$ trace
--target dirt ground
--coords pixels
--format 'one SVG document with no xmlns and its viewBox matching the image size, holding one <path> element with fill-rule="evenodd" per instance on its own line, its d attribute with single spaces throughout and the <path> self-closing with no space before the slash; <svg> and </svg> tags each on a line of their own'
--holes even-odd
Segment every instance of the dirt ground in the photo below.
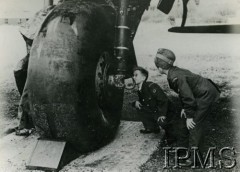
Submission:
<svg viewBox="0 0 240 172">
<path fill-rule="evenodd" d="M 240 35 L 236 34 L 180 34 L 166 32 L 170 26 L 166 24 L 141 23 L 134 42 L 137 56 L 138 64 L 147 68 L 150 73 L 150 80 L 158 83 L 169 95 L 173 94 L 169 89 L 166 81 L 166 77 L 159 75 L 153 63 L 153 59 L 158 48 L 162 47 L 172 49 L 175 53 L 177 57 L 176 65 L 190 70 L 203 76 L 210 78 L 220 86 L 222 92 L 220 100 L 214 107 L 210 117 L 209 128 L 209 132 L 205 143 L 206 147 L 215 146 L 219 149 L 228 146 L 233 147 L 240 153 L 240 105 L 240 80 L 239 76 L 240 72 L 240 56 L 239 51 L 240 39 Z M 4 136 L 4 131 L 8 128 L 17 125 L 17 106 L 19 98 L 12 72 L 16 64 L 25 54 L 24 43 L 19 34 L 16 26 L 3 26 L 0 26 L 0 47 L 1 51 L 0 58 L 1 61 L 0 66 L 0 138 Z M 163 171 L 164 161 L 163 149 L 159 146 L 159 150 L 155 152 L 145 164 L 140 167 L 141 171 Z M 127 117 L 131 116 L 136 117 L 136 111 L 130 107 L 129 103 L 136 98 L 136 91 L 125 91 L 123 116 Z M 240 155 L 236 153 L 237 163 L 237 167 L 228 171 L 240 171 Z M 191 169 L 185 169 L 181 171 L 191 171 Z M 217 162 L 219 157 L 215 158 Z M 175 171 L 173 170 L 164 170 L 167 171 Z"/>
<path fill-rule="evenodd" d="M 23 40 L 20 35 L 16 26 L 1 25 L 0 28 L 0 45 L 1 49 L 0 58 L 0 139 L 3 135 L 3 131 L 12 126 L 18 125 L 17 124 L 17 119 L 16 121 L 18 103 L 20 98 L 18 93 L 16 89 L 13 73 L 13 70 L 17 63 L 17 61 L 24 57 L 25 51 L 25 44 Z"/>
</svg>

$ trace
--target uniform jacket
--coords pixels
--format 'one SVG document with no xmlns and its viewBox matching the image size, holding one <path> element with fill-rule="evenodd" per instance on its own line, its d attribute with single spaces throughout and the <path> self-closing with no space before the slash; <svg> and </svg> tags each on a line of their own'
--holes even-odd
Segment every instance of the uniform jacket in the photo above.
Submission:
<svg viewBox="0 0 240 172">
<path fill-rule="evenodd" d="M 174 90 L 177 94 L 178 92 L 183 108 L 185 111 L 187 118 L 192 118 L 194 117 L 199 106 L 207 106 L 211 104 L 219 98 L 219 94 L 220 92 L 217 87 L 212 81 L 210 82 L 209 80 L 191 72 L 185 69 L 183 69 L 174 66 L 174 67 L 170 68 L 167 77 L 170 88 Z M 202 99 L 203 101 L 198 101 Z"/>
<path fill-rule="evenodd" d="M 142 106 L 141 110 L 148 113 L 154 113 L 155 117 L 157 118 L 160 116 L 165 116 L 167 115 L 168 107 L 168 99 L 166 95 L 160 87 L 160 86 L 155 83 L 151 82 L 143 82 L 142 87 L 140 91 L 138 91 L 139 101 L 142 105 Z"/>
</svg>

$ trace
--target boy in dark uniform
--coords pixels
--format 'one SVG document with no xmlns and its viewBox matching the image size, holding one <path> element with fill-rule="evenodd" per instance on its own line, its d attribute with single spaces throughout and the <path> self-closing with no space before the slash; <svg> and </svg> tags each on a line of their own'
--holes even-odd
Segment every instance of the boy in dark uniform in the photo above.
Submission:
<svg viewBox="0 0 240 172">
<path fill-rule="evenodd" d="M 174 136 L 172 134 L 173 130 L 170 130 L 171 123 L 173 118 L 169 115 L 170 113 L 169 103 L 170 103 L 166 95 L 160 87 L 155 83 L 151 82 L 147 82 L 148 76 L 148 71 L 141 67 L 138 67 L 134 68 L 134 79 L 137 86 L 138 84 L 138 92 L 139 100 L 134 102 L 133 101 L 133 106 L 137 108 L 140 119 L 141 120 L 143 124 L 145 129 L 139 131 L 144 134 L 151 133 L 160 133 L 159 124 L 164 130 L 165 128 L 165 132 L 166 138 L 169 144 L 175 140 Z"/>
<path fill-rule="evenodd" d="M 158 68 L 160 73 L 167 75 L 167 78 L 170 88 L 174 90 L 178 94 L 182 104 L 182 109 L 181 116 L 184 121 L 184 125 L 178 130 L 181 130 L 179 138 L 179 146 L 189 148 L 189 138 L 191 138 L 193 142 L 193 146 L 199 147 L 200 152 L 202 152 L 204 140 L 203 140 L 205 133 L 204 131 L 206 122 L 206 118 L 209 113 L 210 108 L 215 101 L 219 100 L 220 92 L 218 88 L 211 80 L 204 78 L 199 75 L 193 73 L 188 70 L 180 68 L 173 66 L 175 59 L 175 55 L 171 50 L 165 49 L 158 49 L 157 56 L 156 54 L 155 61 L 156 67 Z"/>
</svg>

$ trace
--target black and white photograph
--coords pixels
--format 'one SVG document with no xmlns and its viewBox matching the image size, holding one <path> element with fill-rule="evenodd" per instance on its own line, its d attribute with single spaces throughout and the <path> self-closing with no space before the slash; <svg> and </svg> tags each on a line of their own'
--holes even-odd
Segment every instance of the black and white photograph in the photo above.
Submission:
<svg viewBox="0 0 240 172">
<path fill-rule="evenodd" d="M 0 0 L 0 172 L 145 172 L 240 172 L 240 0 Z"/>
</svg>

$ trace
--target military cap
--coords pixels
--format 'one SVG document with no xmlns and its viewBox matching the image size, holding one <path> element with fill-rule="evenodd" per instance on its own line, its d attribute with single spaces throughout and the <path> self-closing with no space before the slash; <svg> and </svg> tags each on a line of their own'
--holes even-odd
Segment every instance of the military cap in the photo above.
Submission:
<svg viewBox="0 0 240 172">
<path fill-rule="evenodd" d="M 159 48 L 156 55 L 155 62 L 157 66 L 159 60 L 162 61 L 163 61 L 168 64 L 170 65 L 174 65 L 173 64 L 176 58 L 174 53 L 170 50 L 169 49 Z"/>
<path fill-rule="evenodd" d="M 146 77 L 146 81 L 147 79 L 149 74 L 147 70 L 142 67 L 138 66 L 137 66 L 133 68 L 133 72 L 137 70 L 138 70 Z"/>
</svg>

